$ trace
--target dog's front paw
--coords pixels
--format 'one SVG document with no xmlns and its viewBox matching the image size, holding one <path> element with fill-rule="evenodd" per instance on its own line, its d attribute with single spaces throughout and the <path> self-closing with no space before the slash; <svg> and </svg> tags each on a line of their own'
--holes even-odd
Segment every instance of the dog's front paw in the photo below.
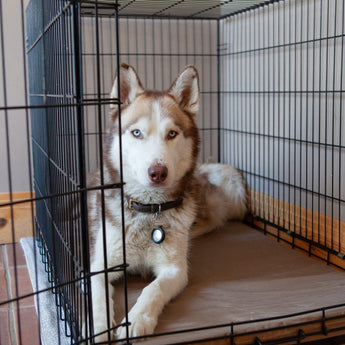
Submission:
<svg viewBox="0 0 345 345">
<path fill-rule="evenodd" d="M 138 314 L 130 312 L 128 316 L 128 319 L 130 323 L 129 327 L 129 337 L 134 337 L 147 335 L 152 334 L 157 323 L 157 320 L 145 313 Z M 120 326 L 117 331 L 117 338 L 122 339 L 126 337 L 126 326 Z M 121 323 L 126 323 L 125 317 Z"/>
</svg>

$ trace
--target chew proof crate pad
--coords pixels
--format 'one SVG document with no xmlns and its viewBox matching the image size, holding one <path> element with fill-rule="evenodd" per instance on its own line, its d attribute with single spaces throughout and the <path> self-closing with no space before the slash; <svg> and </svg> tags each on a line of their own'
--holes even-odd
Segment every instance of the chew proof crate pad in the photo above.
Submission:
<svg viewBox="0 0 345 345">
<path fill-rule="evenodd" d="M 343 272 L 287 246 L 239 222 L 230 222 L 226 227 L 192 240 L 189 274 L 189 284 L 183 292 L 167 305 L 160 317 L 155 333 L 172 333 L 167 335 L 146 339 L 145 344 L 166 344 L 186 342 L 199 339 L 226 338 L 219 340 L 219 344 L 228 344 L 232 334 L 235 344 L 253 344 L 255 340 L 259 341 L 286 338 L 297 339 L 315 333 L 314 337 L 307 340 L 324 338 L 324 334 L 337 335 L 337 331 L 330 330 L 339 328 L 339 333 L 344 333 L 345 325 L 345 313 L 344 294 L 345 276 Z M 148 283 L 137 277 L 130 277 L 128 288 L 130 308 L 134 304 L 141 291 Z M 120 322 L 124 316 L 121 304 L 123 300 L 121 284 L 115 295 L 116 321 Z"/>
</svg>

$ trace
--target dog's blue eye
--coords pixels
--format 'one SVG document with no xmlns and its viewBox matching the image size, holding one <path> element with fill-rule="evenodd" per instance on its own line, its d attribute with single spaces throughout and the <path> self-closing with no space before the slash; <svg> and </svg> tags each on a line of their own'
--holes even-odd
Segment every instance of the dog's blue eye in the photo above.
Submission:
<svg viewBox="0 0 345 345">
<path fill-rule="evenodd" d="M 168 137 L 171 139 L 176 137 L 178 133 L 176 131 L 172 130 L 170 132 L 169 130 Z"/>
<path fill-rule="evenodd" d="M 142 136 L 142 134 L 140 130 L 136 129 L 131 132 L 133 136 L 137 138 L 141 138 Z"/>
</svg>

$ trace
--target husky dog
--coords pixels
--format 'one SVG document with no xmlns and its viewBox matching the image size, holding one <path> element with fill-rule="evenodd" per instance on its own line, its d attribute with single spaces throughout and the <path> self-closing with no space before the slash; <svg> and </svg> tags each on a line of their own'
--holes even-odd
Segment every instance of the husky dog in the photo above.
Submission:
<svg viewBox="0 0 345 345">
<path fill-rule="evenodd" d="M 130 336 L 142 336 L 153 332 L 160 314 L 167 303 L 184 289 L 188 280 L 187 256 L 191 238 L 209 231 L 224 224 L 229 219 L 242 219 L 246 211 L 246 191 L 241 174 L 232 166 L 217 164 L 207 164 L 198 166 L 199 136 L 195 120 L 199 107 L 199 77 L 195 66 L 186 66 L 167 91 L 151 91 L 144 89 L 134 68 L 123 63 L 120 68 L 120 95 L 116 76 L 111 92 L 110 98 L 121 98 L 121 127 L 119 131 L 117 107 L 111 105 L 110 122 L 104 145 L 104 164 L 102 178 L 99 170 L 93 176 L 92 185 L 110 184 L 120 180 L 119 134 L 122 138 L 122 165 L 124 180 L 124 204 L 126 256 L 129 273 L 140 274 L 152 273 L 155 279 L 144 289 L 128 315 Z M 97 272 L 121 264 L 123 260 L 121 217 L 121 194 L 119 189 L 105 189 L 103 198 L 101 192 L 91 192 L 88 198 L 89 222 L 92 239 L 91 272 Z M 112 298 L 114 288 L 111 282 L 121 277 L 122 272 L 110 271 L 107 283 L 104 274 L 96 274 L 91 278 L 94 334 L 105 332 L 114 321 L 114 310 Z M 126 334 L 126 327 L 118 327 L 117 338 L 123 338 Z M 104 333 L 98 336 L 96 340 L 107 340 L 108 336 Z"/>
</svg>

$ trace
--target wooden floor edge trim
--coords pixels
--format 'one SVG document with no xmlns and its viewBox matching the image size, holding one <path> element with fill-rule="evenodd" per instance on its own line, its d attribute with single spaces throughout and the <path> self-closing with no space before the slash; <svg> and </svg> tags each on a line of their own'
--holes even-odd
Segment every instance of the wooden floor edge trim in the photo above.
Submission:
<svg viewBox="0 0 345 345">
<path fill-rule="evenodd" d="M 14 192 L 10 193 L 6 192 L 0 193 L 0 204 L 7 203 L 9 203 L 12 198 L 12 201 L 17 201 L 26 200 L 30 199 L 35 198 L 35 192 L 33 191 L 21 191 L 19 192 Z"/>
</svg>

